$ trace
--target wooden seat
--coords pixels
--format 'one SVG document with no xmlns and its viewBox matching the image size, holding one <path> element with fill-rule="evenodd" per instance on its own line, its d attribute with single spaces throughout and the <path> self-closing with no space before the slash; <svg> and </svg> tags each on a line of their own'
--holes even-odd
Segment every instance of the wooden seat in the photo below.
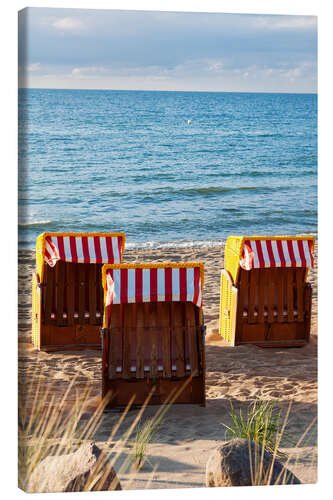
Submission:
<svg viewBox="0 0 333 500">
<path fill-rule="evenodd" d="M 178 274 L 173 274 L 173 285 L 178 291 L 177 296 L 166 289 L 166 280 L 161 273 L 166 269 L 172 270 L 172 264 L 147 264 L 140 266 L 124 265 L 103 266 L 103 279 L 106 301 L 104 310 L 103 331 L 104 336 L 103 351 L 103 397 L 110 392 L 112 396 L 108 408 L 127 406 L 131 396 L 135 394 L 134 406 L 142 405 L 154 386 L 154 391 L 149 404 L 161 404 L 166 401 L 172 391 L 180 391 L 175 403 L 188 403 L 205 404 L 204 377 L 204 330 L 201 303 L 201 286 L 203 274 L 203 264 L 175 264 Z M 133 295 L 131 295 L 128 275 L 125 280 L 122 273 L 135 269 L 159 271 L 160 283 L 156 283 L 156 288 L 154 293 L 152 281 L 147 273 L 145 281 L 150 283 L 149 297 L 142 292 L 142 280 L 138 278 L 132 285 Z M 197 286 L 200 291 L 200 297 L 195 298 L 195 294 L 182 291 L 181 275 L 185 276 L 187 269 L 195 269 L 191 276 L 198 275 Z M 115 297 L 108 302 L 108 286 L 115 288 Z M 107 274 L 118 270 L 118 275 L 113 274 L 113 281 L 107 285 Z M 122 297 L 121 287 L 126 287 L 126 294 Z M 185 287 L 191 288 L 189 281 L 185 282 Z M 159 290 L 161 282 L 165 289 Z"/>
<path fill-rule="evenodd" d="M 37 238 L 36 265 L 36 272 L 33 278 L 33 329 L 32 336 L 33 344 L 39 349 L 50 350 L 88 348 L 101 349 L 100 334 L 104 305 L 101 269 L 104 263 L 115 258 L 121 262 L 125 239 L 123 233 L 44 233 Z M 114 253 L 111 248 L 111 243 L 115 246 Z"/>
<path fill-rule="evenodd" d="M 224 339 L 233 345 L 245 343 L 252 343 L 262 346 L 294 346 L 303 345 L 309 341 L 311 316 L 311 286 L 306 280 L 308 270 L 313 264 L 312 254 L 314 243 L 314 238 L 308 237 L 259 237 L 232 237 L 228 238 L 225 251 L 225 268 L 221 273 L 220 310 L 220 333 Z"/>
</svg>

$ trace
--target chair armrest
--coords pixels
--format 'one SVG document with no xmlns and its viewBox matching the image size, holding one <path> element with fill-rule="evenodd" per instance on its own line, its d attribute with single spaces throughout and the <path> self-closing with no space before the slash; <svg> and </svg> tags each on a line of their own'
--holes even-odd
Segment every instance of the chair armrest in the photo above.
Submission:
<svg viewBox="0 0 333 500">
<path fill-rule="evenodd" d="M 34 279 L 35 277 L 36 286 L 39 287 L 41 286 L 39 275 L 38 273 L 34 272 L 33 275 Z"/>
<path fill-rule="evenodd" d="M 221 274 L 222 275 L 226 278 L 231 286 L 235 286 L 233 279 L 231 275 L 226 269 L 222 269 Z"/>
</svg>

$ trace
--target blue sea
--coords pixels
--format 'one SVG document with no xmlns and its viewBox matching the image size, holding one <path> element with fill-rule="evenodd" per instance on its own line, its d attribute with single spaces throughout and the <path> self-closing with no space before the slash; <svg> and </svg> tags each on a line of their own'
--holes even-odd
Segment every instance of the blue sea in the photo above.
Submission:
<svg viewBox="0 0 333 500">
<path fill-rule="evenodd" d="M 311 94 L 235 93 L 77 90 L 19 89 L 19 248 L 34 248 L 37 235 L 44 231 L 122 231 L 126 233 L 128 246 L 198 245 L 218 244 L 231 234 L 317 234 L 317 95 Z"/>
</svg>

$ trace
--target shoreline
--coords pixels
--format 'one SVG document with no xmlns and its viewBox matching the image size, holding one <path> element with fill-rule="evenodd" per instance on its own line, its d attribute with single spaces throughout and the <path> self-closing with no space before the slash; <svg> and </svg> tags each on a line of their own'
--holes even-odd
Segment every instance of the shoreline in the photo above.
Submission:
<svg viewBox="0 0 333 500">
<path fill-rule="evenodd" d="M 158 250 L 176 248 L 182 249 L 183 248 L 192 248 L 196 249 L 203 248 L 224 248 L 228 236 L 234 236 L 234 234 L 229 234 L 229 235 L 220 239 L 196 240 L 182 240 L 178 239 L 173 241 L 154 241 L 154 240 L 146 242 L 130 242 L 126 241 L 125 246 L 125 251 L 134 250 L 138 250 L 153 249 Z M 304 232 L 300 234 L 284 234 L 283 236 L 289 237 L 300 236 L 306 236 L 315 237 L 317 247 L 318 241 L 318 233 L 310 231 L 311 232 Z M 29 245 L 20 247 L 20 242 L 18 252 L 35 252 L 35 247 L 30 247 Z"/>
</svg>

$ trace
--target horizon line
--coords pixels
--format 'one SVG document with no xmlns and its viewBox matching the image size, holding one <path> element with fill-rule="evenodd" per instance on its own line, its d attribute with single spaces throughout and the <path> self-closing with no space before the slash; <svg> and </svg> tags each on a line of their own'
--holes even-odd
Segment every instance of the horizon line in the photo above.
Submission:
<svg viewBox="0 0 333 500">
<path fill-rule="evenodd" d="M 297 94 L 314 95 L 318 95 L 318 91 L 309 92 L 299 91 L 289 92 L 291 91 L 256 91 L 218 90 L 178 90 L 144 89 L 120 89 L 98 88 L 89 89 L 83 88 L 63 88 L 41 87 L 18 87 L 18 90 L 55 90 L 84 91 L 93 91 L 128 92 L 173 92 L 196 93 L 230 93 L 249 94 L 247 93 L 256 94 Z"/>
</svg>

